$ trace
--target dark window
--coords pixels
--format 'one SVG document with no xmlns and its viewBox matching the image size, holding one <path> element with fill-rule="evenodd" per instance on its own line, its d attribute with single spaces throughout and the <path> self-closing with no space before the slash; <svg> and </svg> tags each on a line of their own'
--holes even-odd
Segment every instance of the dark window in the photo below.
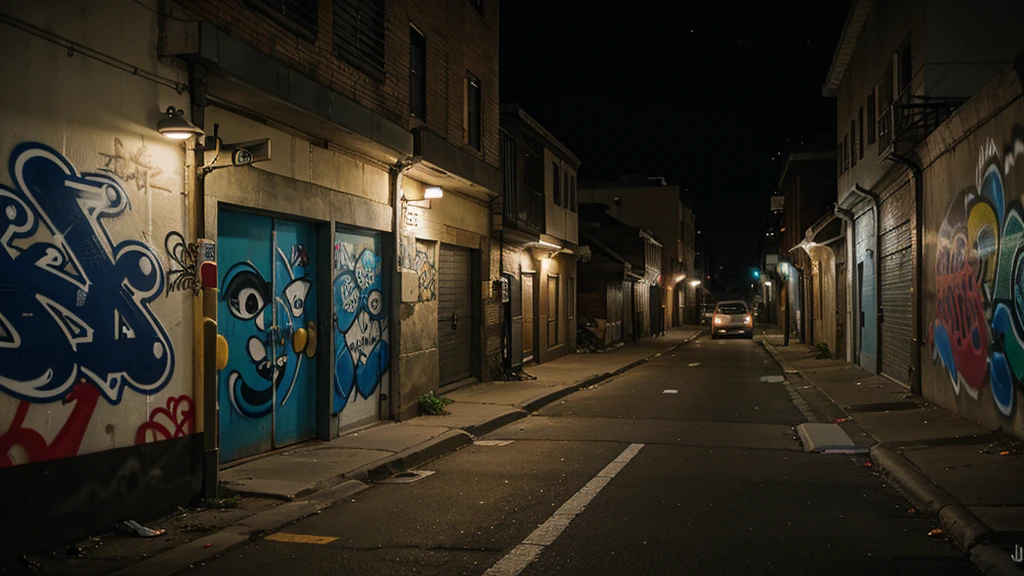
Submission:
<svg viewBox="0 0 1024 576">
<path fill-rule="evenodd" d="M 410 93 L 410 112 L 413 116 L 422 120 L 426 120 L 426 38 L 414 28 L 410 27 L 410 66 L 409 71 Z"/>
<path fill-rule="evenodd" d="M 568 172 L 563 172 L 563 194 L 564 202 L 563 206 L 567 208 L 571 207 L 571 202 L 569 198 L 570 192 L 570 176 Z"/>
<path fill-rule="evenodd" d="M 842 174 L 843 170 L 843 145 L 842 141 L 837 141 L 837 152 L 836 156 L 837 160 L 837 174 Z"/>
<path fill-rule="evenodd" d="M 875 88 L 869 96 L 867 102 L 867 144 L 873 144 L 876 140 L 877 119 L 876 114 L 876 94 L 877 88 Z"/>
<path fill-rule="evenodd" d="M 858 154 L 859 158 L 864 158 L 864 109 L 862 106 L 858 112 L 858 134 L 857 138 L 858 144 Z"/>
<path fill-rule="evenodd" d="M 898 93 L 901 94 L 908 89 L 911 83 L 912 75 L 911 69 L 912 63 L 910 38 L 909 34 L 902 42 L 897 52 L 898 66 Z"/>
<path fill-rule="evenodd" d="M 562 199 L 560 187 L 560 181 L 561 177 L 558 162 L 551 162 L 552 174 L 552 192 L 554 203 L 560 206 L 562 205 Z"/>
<path fill-rule="evenodd" d="M 575 175 L 571 175 L 570 179 L 569 202 L 568 207 L 571 211 L 576 212 L 577 210 L 577 179 Z"/>
<path fill-rule="evenodd" d="M 843 141 L 843 170 L 845 171 L 850 168 L 849 155 L 849 134 L 845 134 Z"/>
<path fill-rule="evenodd" d="M 469 0 L 471 6 L 479 13 L 483 16 L 483 0 Z"/>
<path fill-rule="evenodd" d="M 850 124 L 850 134 L 851 144 L 849 148 L 850 167 L 856 166 L 857 160 L 857 132 L 856 119 L 851 119 Z"/>
<path fill-rule="evenodd" d="M 334 0 L 333 24 L 334 28 L 334 48 L 338 57 L 365 71 L 383 74 L 385 63 L 385 9 L 384 0 Z"/>
<path fill-rule="evenodd" d="M 466 78 L 466 119 L 467 143 L 476 150 L 480 150 L 481 146 L 481 81 L 471 74 Z"/>
<path fill-rule="evenodd" d="M 301 30 L 315 35 L 318 28 L 318 0 L 261 0 L 262 5 L 267 7 L 269 12 L 274 14 L 282 22 L 296 26 Z"/>
</svg>

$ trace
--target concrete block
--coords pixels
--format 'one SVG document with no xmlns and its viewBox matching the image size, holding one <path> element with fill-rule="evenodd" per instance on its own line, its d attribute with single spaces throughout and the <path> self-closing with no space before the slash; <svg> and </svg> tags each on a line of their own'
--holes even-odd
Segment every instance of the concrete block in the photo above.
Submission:
<svg viewBox="0 0 1024 576">
<path fill-rule="evenodd" d="M 809 452 L 821 452 L 829 450 L 839 450 L 850 451 L 856 449 L 854 442 L 838 424 L 811 423 L 804 423 L 795 427 L 805 450 Z"/>
</svg>

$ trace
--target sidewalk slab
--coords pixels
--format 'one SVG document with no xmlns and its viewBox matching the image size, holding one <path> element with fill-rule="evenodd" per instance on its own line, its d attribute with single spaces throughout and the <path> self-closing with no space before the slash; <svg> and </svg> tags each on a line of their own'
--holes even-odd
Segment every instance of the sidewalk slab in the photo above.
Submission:
<svg viewBox="0 0 1024 576">
<path fill-rule="evenodd" d="M 797 426 L 796 430 L 806 452 L 842 451 L 852 451 L 857 448 L 848 434 L 837 424 L 815 423 L 804 423 Z"/>
</svg>

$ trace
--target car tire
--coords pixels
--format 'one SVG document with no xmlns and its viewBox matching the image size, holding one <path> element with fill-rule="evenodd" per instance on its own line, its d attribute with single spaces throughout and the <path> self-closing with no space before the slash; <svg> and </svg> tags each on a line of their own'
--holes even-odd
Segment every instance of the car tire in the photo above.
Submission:
<svg viewBox="0 0 1024 576">
<path fill-rule="evenodd" d="M 719 337 L 717 334 L 712 334 L 711 336 L 712 340 L 716 340 L 720 338 Z"/>
<path fill-rule="evenodd" d="M 745 333 L 745 338 L 749 340 L 752 340 L 754 335 L 752 331 Z"/>
</svg>

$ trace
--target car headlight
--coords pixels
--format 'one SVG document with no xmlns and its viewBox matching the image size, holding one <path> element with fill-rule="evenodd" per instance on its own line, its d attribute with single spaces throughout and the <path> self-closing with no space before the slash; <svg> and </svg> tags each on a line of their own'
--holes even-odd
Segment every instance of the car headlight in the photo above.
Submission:
<svg viewBox="0 0 1024 576">
<path fill-rule="evenodd" d="M 750 315 L 746 315 L 743 320 L 744 324 L 750 324 L 752 320 L 751 316 Z"/>
<path fill-rule="evenodd" d="M 713 320 L 715 325 L 720 325 L 723 323 L 723 319 L 721 317 L 715 316 Z"/>
</svg>

